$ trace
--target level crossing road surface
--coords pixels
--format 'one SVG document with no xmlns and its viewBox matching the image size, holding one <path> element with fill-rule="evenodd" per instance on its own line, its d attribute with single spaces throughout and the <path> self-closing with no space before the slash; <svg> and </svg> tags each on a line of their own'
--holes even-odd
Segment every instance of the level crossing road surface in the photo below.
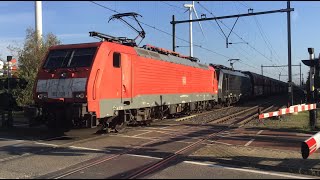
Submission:
<svg viewBox="0 0 320 180">
<path fill-rule="evenodd" d="M 22 133 L 20 127 L 15 129 L 17 133 L 0 132 L 0 178 L 48 178 L 61 175 L 60 178 L 124 178 L 141 168 L 156 162 L 200 138 L 196 136 L 187 134 L 178 140 L 170 141 L 164 141 L 148 145 L 140 149 L 134 150 L 95 166 L 92 166 L 70 174 L 66 173 L 87 163 L 106 157 L 113 156 L 131 148 L 184 130 L 186 128 L 173 123 L 168 124 L 137 128 L 118 134 L 98 135 L 92 135 L 93 130 L 76 130 L 62 136 L 53 137 L 42 132 L 39 136 L 33 134 L 36 128 Z M 181 157 L 169 163 L 152 173 L 140 178 L 226 178 L 256 178 L 311 178 L 315 178 L 319 176 L 308 176 L 312 174 L 317 175 L 320 163 L 319 153 L 312 154 L 307 160 L 303 160 L 300 153 L 300 143 L 312 135 L 294 132 L 286 132 L 264 128 L 249 128 L 243 127 L 226 131 L 204 143 L 202 148 L 186 156 Z"/>
</svg>

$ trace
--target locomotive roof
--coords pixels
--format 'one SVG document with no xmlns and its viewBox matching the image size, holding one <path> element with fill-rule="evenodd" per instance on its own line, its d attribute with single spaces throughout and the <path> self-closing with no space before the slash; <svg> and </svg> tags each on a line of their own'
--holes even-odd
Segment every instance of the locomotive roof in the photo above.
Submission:
<svg viewBox="0 0 320 180">
<path fill-rule="evenodd" d="M 100 46 L 102 42 L 92 42 L 90 43 L 71 44 L 62 44 L 53 46 L 49 48 L 50 50 L 57 49 L 72 48 L 78 48 L 89 47 L 93 47 Z"/>
<path fill-rule="evenodd" d="M 209 66 L 204 64 L 198 63 L 189 59 L 183 58 L 169 54 L 164 54 L 160 53 L 150 50 L 145 49 L 140 47 L 133 47 L 136 51 L 138 55 L 144 57 L 148 58 L 161 60 L 178 64 L 187 65 L 185 66 L 190 66 L 203 69 L 209 69 Z"/>
<path fill-rule="evenodd" d="M 220 71 L 226 74 L 231 74 L 236 76 L 240 76 L 249 78 L 249 75 L 243 73 L 239 71 L 230 69 L 218 69 L 218 71 Z"/>
<path fill-rule="evenodd" d="M 188 66 L 190 66 L 207 70 L 210 69 L 208 65 L 196 62 L 199 59 L 192 57 L 186 57 L 188 56 L 181 57 L 170 54 L 166 54 L 146 49 L 143 47 L 139 47 L 135 46 L 134 49 L 138 55 L 143 57 L 160 60 Z M 100 42 L 85 43 L 77 44 L 67 44 L 57 45 L 50 47 L 50 50 L 59 49 L 70 48 L 74 48 L 91 47 L 100 46 L 100 45 L 105 42 Z"/>
<path fill-rule="evenodd" d="M 252 78 L 259 79 L 261 82 L 262 79 L 266 79 L 277 82 L 281 83 L 286 84 L 286 82 L 280 81 L 276 79 L 269 77 L 263 75 L 248 71 L 241 71 L 246 74 L 250 74 L 254 77 Z"/>
</svg>

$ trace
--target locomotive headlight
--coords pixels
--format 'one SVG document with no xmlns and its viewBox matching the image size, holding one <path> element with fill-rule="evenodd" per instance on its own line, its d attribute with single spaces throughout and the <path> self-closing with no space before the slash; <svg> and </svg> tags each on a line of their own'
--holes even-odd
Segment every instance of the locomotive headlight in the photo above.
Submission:
<svg viewBox="0 0 320 180">
<path fill-rule="evenodd" d="M 46 93 L 41 93 L 37 95 L 38 99 L 42 100 L 40 99 L 46 99 L 48 97 Z"/>
<path fill-rule="evenodd" d="M 85 94 L 82 92 L 78 93 L 77 94 L 76 92 L 75 97 L 81 99 L 85 98 Z"/>
</svg>

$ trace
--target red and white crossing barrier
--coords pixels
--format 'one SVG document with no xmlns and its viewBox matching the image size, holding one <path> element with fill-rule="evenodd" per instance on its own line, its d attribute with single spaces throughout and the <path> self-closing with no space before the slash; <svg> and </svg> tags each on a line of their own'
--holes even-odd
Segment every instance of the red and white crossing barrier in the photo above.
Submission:
<svg viewBox="0 0 320 180">
<path fill-rule="evenodd" d="M 289 108 L 285 108 L 281 109 L 278 111 L 271 112 L 267 113 L 264 113 L 259 115 L 259 119 L 270 118 L 268 117 L 278 116 L 282 115 L 287 114 L 298 112 L 311 110 L 316 109 L 316 104 L 310 104 L 308 105 L 303 104 L 299 105 L 291 106 Z"/>
<path fill-rule="evenodd" d="M 320 132 L 318 132 L 318 133 L 306 140 L 307 141 L 302 142 L 301 147 L 301 152 L 303 159 L 307 159 L 310 155 L 318 149 L 319 149 L 320 145 Z"/>
</svg>

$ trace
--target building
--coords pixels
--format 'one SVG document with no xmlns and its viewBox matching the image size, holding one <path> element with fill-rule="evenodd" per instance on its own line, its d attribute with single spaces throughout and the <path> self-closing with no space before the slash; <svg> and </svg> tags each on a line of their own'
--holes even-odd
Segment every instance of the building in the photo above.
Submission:
<svg viewBox="0 0 320 180">
<path fill-rule="evenodd" d="M 4 62 L 0 60 L 0 76 L 6 75 L 7 73 L 7 68 L 9 65 L 10 69 L 10 74 L 15 74 L 13 73 L 17 72 L 17 61 L 16 59 L 12 59 L 12 60 L 8 62 Z"/>
</svg>

